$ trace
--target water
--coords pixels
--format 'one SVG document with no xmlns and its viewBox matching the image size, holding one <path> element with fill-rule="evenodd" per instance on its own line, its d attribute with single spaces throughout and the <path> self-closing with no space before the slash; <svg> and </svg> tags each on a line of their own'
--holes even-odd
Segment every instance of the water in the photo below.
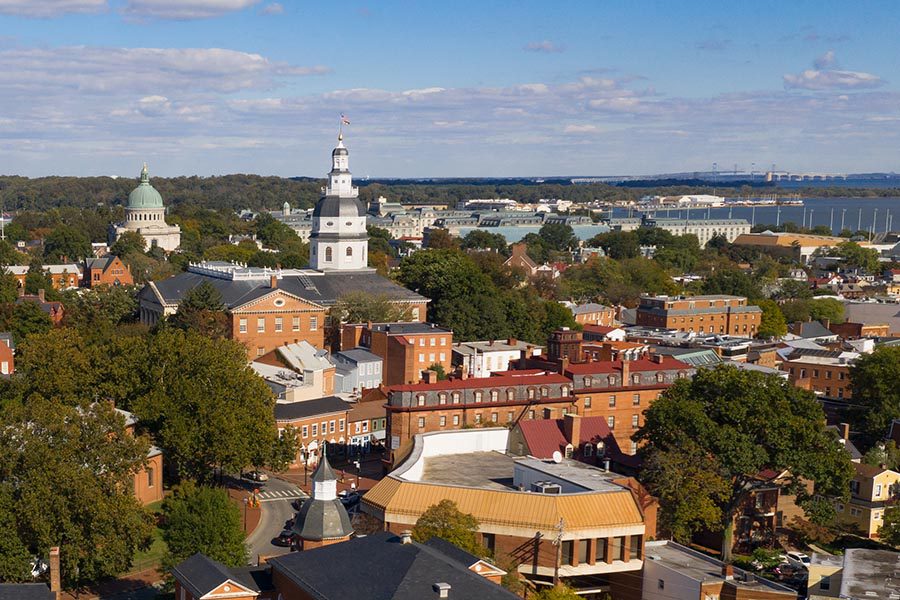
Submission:
<svg viewBox="0 0 900 600">
<path fill-rule="evenodd" d="M 721 219 L 726 218 L 745 219 L 753 224 L 771 224 L 792 222 L 800 226 L 805 222 L 808 229 L 820 225 L 831 226 L 834 235 L 840 233 L 843 213 L 843 228 L 853 231 L 861 230 L 868 231 L 876 218 L 875 233 L 886 231 L 886 217 L 896 215 L 900 218 L 900 196 L 879 198 L 804 198 L 804 206 L 743 206 L 703 209 L 656 211 L 655 216 L 659 218 L 687 218 L 689 212 L 691 220 L 711 218 Z M 488 232 L 502 234 L 509 243 L 519 242 L 527 233 L 539 233 L 540 226 L 481 227 Z M 578 239 L 587 240 L 598 234 L 608 232 L 608 227 L 600 225 L 572 227 Z M 613 210 L 613 218 L 639 217 L 641 211 L 617 208 Z M 464 236 L 475 228 L 460 228 L 459 235 Z M 889 228 L 894 231 L 900 230 L 900 219 Z"/>
</svg>

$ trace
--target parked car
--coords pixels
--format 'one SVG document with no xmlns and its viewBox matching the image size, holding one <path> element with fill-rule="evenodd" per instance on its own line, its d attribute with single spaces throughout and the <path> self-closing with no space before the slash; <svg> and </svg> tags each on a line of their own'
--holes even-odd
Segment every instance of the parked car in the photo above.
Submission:
<svg viewBox="0 0 900 600">
<path fill-rule="evenodd" d="M 290 530 L 293 528 L 294 522 L 295 522 L 293 518 L 291 518 L 286 521 L 284 525 L 284 530 Z"/>
<path fill-rule="evenodd" d="M 808 569 L 810 562 L 810 558 L 806 554 L 799 552 L 789 552 L 785 555 L 788 563 L 793 566 L 799 568 Z"/>
<path fill-rule="evenodd" d="M 284 529 L 278 536 L 272 540 L 272 544 L 275 545 L 285 547 L 289 547 L 293 544 L 294 533 L 290 530 Z"/>
<path fill-rule="evenodd" d="M 296 511 L 302 510 L 301 509 L 301 508 L 304 502 L 304 498 L 300 498 L 293 500 L 291 503 L 291 507 Z"/>
<path fill-rule="evenodd" d="M 261 482 L 266 482 L 269 478 L 267 474 L 260 471 L 252 471 L 244 474 L 244 477 L 252 481 Z"/>
</svg>

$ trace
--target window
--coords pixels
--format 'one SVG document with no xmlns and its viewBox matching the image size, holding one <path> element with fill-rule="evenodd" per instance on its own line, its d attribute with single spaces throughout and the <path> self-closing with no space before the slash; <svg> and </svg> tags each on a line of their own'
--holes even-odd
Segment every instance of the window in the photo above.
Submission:
<svg viewBox="0 0 900 600">
<path fill-rule="evenodd" d="M 825 372 L 825 378 L 827 379 L 831 379 L 832 377 L 832 371 L 828 370 L 826 371 Z"/>
<path fill-rule="evenodd" d="M 615 407 L 616 405 L 616 395 L 610 395 L 609 398 L 609 407 Z"/>
<path fill-rule="evenodd" d="M 479 412 L 478 414 L 475 414 L 475 418 L 474 419 L 476 424 L 480 424 L 482 421 L 482 416 Z"/>
<path fill-rule="evenodd" d="M 830 576 L 822 576 L 819 582 L 819 586 L 820 590 L 830 590 Z"/>
<path fill-rule="evenodd" d="M 439 419 L 439 424 L 442 428 L 443 427 L 446 425 L 446 418 L 445 416 L 441 416 Z"/>
<path fill-rule="evenodd" d="M 568 458 L 572 458 L 574 453 L 574 448 L 571 444 L 567 444 L 565 448 L 565 457 Z"/>
<path fill-rule="evenodd" d="M 279 333 L 283 331 L 283 318 L 281 317 L 276 317 L 275 320 L 275 333 Z"/>
<path fill-rule="evenodd" d="M 353 254 L 352 249 L 352 247 L 347 247 L 346 250 L 346 257 L 350 258 Z"/>
<path fill-rule="evenodd" d="M 439 396 L 439 404 L 444 405 L 447 403 L 447 394 L 445 393 L 440 393 Z"/>
<path fill-rule="evenodd" d="M 535 417 L 535 409 L 534 411 L 533 409 L 528 411 L 528 418 L 530 419 L 534 419 Z"/>
<path fill-rule="evenodd" d="M 412 319 L 416 321 L 418 321 L 420 317 L 420 309 L 417 307 L 412 309 Z"/>
<path fill-rule="evenodd" d="M 588 396 L 583 398 L 583 404 L 584 408 L 591 408 L 591 404 L 592 400 L 590 396 Z"/>
<path fill-rule="evenodd" d="M 239 329 L 240 333 L 247 333 L 247 319 L 242 317 L 239 321 Z"/>
<path fill-rule="evenodd" d="M 154 474 L 154 470 L 152 467 L 148 467 L 146 471 L 147 473 L 147 486 L 151 488 L 155 486 Z"/>
<path fill-rule="evenodd" d="M 419 353 L 418 358 L 419 356 L 419 361 L 420 363 L 424 363 L 425 361 L 425 356 L 423 353 Z"/>
<path fill-rule="evenodd" d="M 588 387 L 588 388 L 592 386 L 592 377 L 588 376 L 585 376 L 583 382 L 584 387 Z"/>
<path fill-rule="evenodd" d="M 318 435 L 318 425 L 316 424 L 314 424 L 310 427 L 312 427 L 312 436 L 314 437 Z"/>
<path fill-rule="evenodd" d="M 321 421 L 321 431 L 322 435 L 328 434 L 327 433 L 327 421 L 323 421 L 322 423 Z"/>
<path fill-rule="evenodd" d="M 493 423 L 497 423 L 498 421 L 498 413 L 494 412 L 491 415 L 491 420 Z"/>
<path fill-rule="evenodd" d="M 491 402 L 496 402 L 498 399 L 498 391 L 493 389 L 490 393 L 491 398 Z"/>
<path fill-rule="evenodd" d="M 424 406 L 425 404 L 425 394 L 421 394 L 417 396 L 417 405 L 420 406 Z"/>
<path fill-rule="evenodd" d="M 335 421 L 333 420 L 331 420 L 329 424 L 329 433 L 334 433 L 335 431 Z"/>
<path fill-rule="evenodd" d="M 454 415 L 453 418 L 453 425 L 457 426 L 458 424 L 459 426 L 459 415 Z"/>
<path fill-rule="evenodd" d="M 632 455 L 636 454 L 637 450 L 637 444 L 635 441 L 631 441 L 630 450 L 630 455 Z"/>
<path fill-rule="evenodd" d="M 459 404 L 460 400 L 460 396 L 459 392 L 453 392 L 452 396 L 452 400 L 453 404 Z"/>
<path fill-rule="evenodd" d="M 326 247 L 325 250 L 325 261 L 327 262 L 331 262 L 332 260 L 332 248 L 330 247 Z"/>
<path fill-rule="evenodd" d="M 632 402 L 633 406 L 639 406 L 641 400 L 640 395 L 639 393 L 635 393 L 632 398 Z"/>
<path fill-rule="evenodd" d="M 606 560 L 606 538 L 599 538 L 594 546 L 594 560 L 597 562 L 602 562 Z"/>
<path fill-rule="evenodd" d="M 610 430 L 614 429 L 615 425 L 615 417 L 610 415 L 607 419 L 608 426 Z"/>
<path fill-rule="evenodd" d="M 535 389 L 533 388 L 528 388 L 527 393 L 527 398 L 530 400 L 535 398 Z"/>
<path fill-rule="evenodd" d="M 483 533 L 482 536 L 482 544 L 489 552 L 493 553 L 495 549 L 495 534 Z"/>
<path fill-rule="evenodd" d="M 477 390 L 474 394 L 474 401 L 479 404 L 482 400 L 482 392 Z"/>
<path fill-rule="evenodd" d="M 638 535 L 632 535 L 629 539 L 629 560 L 641 560 L 642 554 L 642 536 Z"/>
<path fill-rule="evenodd" d="M 318 317 L 316 316 L 311 316 L 310 319 L 310 325 L 309 327 L 310 331 L 316 331 L 318 328 Z"/>
<path fill-rule="evenodd" d="M 639 374 L 636 374 L 632 375 L 632 383 L 636 384 L 640 384 L 641 382 L 641 377 Z"/>
<path fill-rule="evenodd" d="M 436 353 L 430 353 L 429 356 L 429 360 L 431 364 L 434 364 L 436 359 L 435 354 Z"/>
<path fill-rule="evenodd" d="M 292 318 L 292 330 L 296 332 L 300 330 L 300 318 L 299 316 L 295 316 L 293 317 Z"/>
<path fill-rule="evenodd" d="M 507 420 L 508 422 L 512 422 L 514 418 L 514 412 L 512 411 L 508 411 L 507 414 Z"/>
<path fill-rule="evenodd" d="M 507 401 L 514 401 L 515 399 L 515 393 L 514 389 L 508 389 L 506 392 L 506 397 Z"/>
<path fill-rule="evenodd" d="M 881 496 L 882 494 L 882 484 L 877 484 L 875 487 L 875 491 L 874 496 L 877 498 Z"/>
<path fill-rule="evenodd" d="M 344 432 L 345 428 L 345 420 L 340 418 L 339 423 L 339 430 L 340 432 Z M 364 422 L 364 426 L 368 425 L 368 421 Z M 365 429 L 367 427 L 364 427 L 364 431 Z"/>
<path fill-rule="evenodd" d="M 564 565 L 575 565 L 574 561 L 574 541 L 570 540 L 562 541 L 561 552 L 561 563 Z"/>
<path fill-rule="evenodd" d="M 632 427 L 634 428 L 638 428 L 639 426 L 639 415 L 635 414 L 633 415 L 632 416 Z"/>
<path fill-rule="evenodd" d="M 257 329 L 258 333 L 264 333 L 265 331 L 265 318 L 261 317 L 257 318 Z"/>
<path fill-rule="evenodd" d="M 425 418 L 423 417 L 419 417 L 418 420 L 418 426 L 420 429 L 425 427 Z"/>
<path fill-rule="evenodd" d="M 542 397 L 547 397 L 549 394 L 549 389 L 545 387 L 542 387 L 540 391 Z"/>
<path fill-rule="evenodd" d="M 578 564 L 588 564 L 588 553 L 589 547 L 588 540 L 578 540 Z"/>
<path fill-rule="evenodd" d="M 625 545 L 625 536 L 618 536 L 613 538 L 612 543 L 612 556 L 613 560 L 624 561 Z"/>
<path fill-rule="evenodd" d="M 301 429 L 301 437 L 303 438 L 307 438 L 308 436 L 308 427 L 309 426 L 303 425 Z"/>
<path fill-rule="evenodd" d="M 260 346 L 258 347 L 257 348 L 257 356 L 261 356 L 265 354 L 265 348 L 261 346 Z"/>
<path fill-rule="evenodd" d="M 583 455 L 586 457 L 591 457 L 593 454 L 593 448 L 592 444 L 588 443 L 587 442 L 584 446 L 583 451 Z"/>
</svg>

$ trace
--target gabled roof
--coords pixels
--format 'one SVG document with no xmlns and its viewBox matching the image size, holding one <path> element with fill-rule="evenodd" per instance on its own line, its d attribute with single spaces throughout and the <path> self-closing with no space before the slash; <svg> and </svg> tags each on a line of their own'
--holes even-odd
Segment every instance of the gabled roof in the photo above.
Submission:
<svg viewBox="0 0 900 600">
<path fill-rule="evenodd" d="M 269 560 L 274 569 L 283 574 L 313 599 L 320 600 L 363 598 L 370 600 L 420 600 L 437 596 L 432 588 L 437 582 L 451 585 L 450 598 L 469 598 L 481 600 L 513 600 L 516 596 L 502 587 L 469 570 L 458 561 L 457 557 L 444 554 L 439 548 L 413 542 L 404 544 L 390 532 L 381 532 L 373 535 L 315 549 L 275 557 Z"/>
<path fill-rule="evenodd" d="M 576 447 L 581 447 L 585 444 L 590 443 L 596 445 L 598 441 L 602 441 L 610 458 L 620 458 L 622 454 L 605 418 L 601 416 L 580 417 L 580 440 L 568 440 L 564 433 L 564 419 L 543 419 L 521 420 L 518 425 L 527 445 L 528 451 L 532 456 L 541 459 L 550 459 L 556 451 L 565 454 L 565 447 L 570 443 Z"/>
<path fill-rule="evenodd" d="M 195 598 L 201 598 L 226 582 L 230 582 L 245 589 L 251 593 L 257 593 L 265 589 L 271 589 L 270 579 L 267 588 L 265 578 L 251 575 L 251 569 L 231 569 L 201 553 L 197 553 L 181 562 L 172 569 L 173 576 L 192 593 Z"/>
<path fill-rule="evenodd" d="M 825 337 L 836 337 L 836 334 L 835 334 L 818 321 L 810 321 L 806 322 L 799 322 L 795 323 L 792 332 L 793 333 L 804 339 L 815 339 Z"/>
<path fill-rule="evenodd" d="M 503 387 L 522 385 L 559 384 L 571 382 L 568 378 L 559 374 L 546 374 L 517 376 L 510 374 L 516 371 L 507 371 L 505 375 L 482 378 L 456 379 L 440 381 L 430 384 L 422 383 L 391 386 L 390 391 L 394 392 L 417 391 L 465 389 Z"/>
<path fill-rule="evenodd" d="M 573 315 L 587 314 L 604 311 L 610 310 L 610 307 L 596 303 L 587 303 L 585 304 L 577 305 L 571 308 Z"/>
</svg>

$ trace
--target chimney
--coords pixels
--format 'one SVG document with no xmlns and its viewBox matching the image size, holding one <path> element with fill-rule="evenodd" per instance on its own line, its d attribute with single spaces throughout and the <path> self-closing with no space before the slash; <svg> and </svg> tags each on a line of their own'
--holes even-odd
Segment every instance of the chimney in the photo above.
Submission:
<svg viewBox="0 0 900 600">
<path fill-rule="evenodd" d="M 518 342 L 518 340 L 514 338 L 510 338 L 507 340 L 507 344 L 510 346 L 516 346 Z"/>
<path fill-rule="evenodd" d="M 564 375 L 569 365 L 569 359 L 568 357 L 564 357 L 560 359 L 559 368 L 559 373 Z"/>
<path fill-rule="evenodd" d="M 270 277 L 270 288 L 273 289 L 277 289 L 278 286 L 277 281 L 277 276 L 273 273 Z"/>
<path fill-rule="evenodd" d="M 61 582 L 60 559 L 60 549 L 58 546 L 50 548 L 49 558 L 50 590 L 54 597 L 58 599 L 61 593 Z"/>
<path fill-rule="evenodd" d="M 606 457 L 603 461 L 603 471 L 605 472 L 609 472 L 610 470 L 610 459 Z"/>
<path fill-rule="evenodd" d="M 850 428 L 849 423 L 839 423 L 838 426 L 841 438 L 846 441 L 849 440 Z"/>
<path fill-rule="evenodd" d="M 830 325 L 831 325 L 830 319 L 825 319 L 823 323 L 823 324 L 826 329 L 830 329 Z"/>
<path fill-rule="evenodd" d="M 45 303 L 45 290 L 43 289 L 39 289 L 38 292 L 38 298 L 41 303 Z"/>
<path fill-rule="evenodd" d="M 437 372 L 433 370 L 424 370 L 422 373 L 422 379 L 424 383 L 429 384 L 435 384 L 438 380 Z"/>
<path fill-rule="evenodd" d="M 18 296 L 20 297 L 24 297 L 25 293 L 25 289 L 24 284 L 23 286 L 18 288 Z"/>
<path fill-rule="evenodd" d="M 463 362 L 461 366 L 460 373 L 460 378 L 464 380 L 468 379 L 469 377 L 469 367 L 467 362 Z"/>
<path fill-rule="evenodd" d="M 622 387 L 628 387 L 630 380 L 630 364 L 628 360 L 621 360 L 622 382 Z"/>
<path fill-rule="evenodd" d="M 449 598 L 451 588 L 450 584 L 443 582 L 435 583 L 432 587 L 434 591 L 438 596 L 438 598 Z"/>
<path fill-rule="evenodd" d="M 412 532 L 409 530 L 405 530 L 400 534 L 401 544 L 406 545 L 412 543 Z"/>
<path fill-rule="evenodd" d="M 722 574 L 723 578 L 727 581 L 732 581 L 734 578 L 734 570 L 733 565 L 729 564 L 723 564 L 722 569 Z"/>
<path fill-rule="evenodd" d="M 563 431 L 567 441 L 577 448 L 580 444 L 580 439 L 581 416 L 576 414 L 568 413 L 564 416 L 563 423 Z"/>
</svg>

